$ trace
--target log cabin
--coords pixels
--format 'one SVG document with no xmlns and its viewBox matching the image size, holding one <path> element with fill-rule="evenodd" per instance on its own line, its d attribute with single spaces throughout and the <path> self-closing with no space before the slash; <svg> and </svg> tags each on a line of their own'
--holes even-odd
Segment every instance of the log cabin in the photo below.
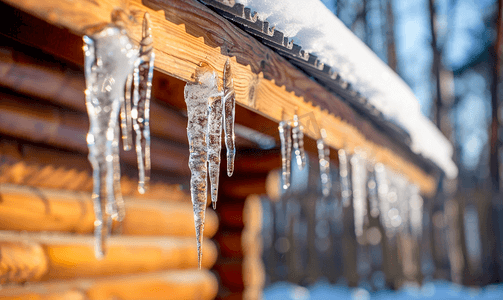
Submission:
<svg viewBox="0 0 503 300">
<path fill-rule="evenodd" d="M 279 197 L 277 169 L 282 165 L 276 124 L 295 115 L 306 116 L 322 125 L 327 134 L 326 143 L 332 150 L 330 160 L 334 166 L 338 164 L 337 149 L 343 149 L 349 153 L 366 148 L 375 162 L 385 165 L 417 185 L 425 199 L 433 199 L 444 172 L 437 164 L 411 150 L 390 123 L 370 115 L 347 101 L 347 94 L 359 101 L 359 94 L 344 90 L 338 94 L 265 44 L 258 38 L 223 16 L 212 6 L 193 0 L 1 0 L 0 13 L 4 20 L 0 36 L 0 134 L 0 216 L 0 270 L 1 296 L 8 299 L 259 299 L 265 282 L 265 275 L 260 238 L 262 212 L 261 199 Z M 109 253 L 102 261 L 94 258 L 92 240 L 94 214 L 90 193 L 92 189 L 91 167 L 87 160 L 86 135 L 89 125 L 85 107 L 82 38 L 93 26 L 109 23 L 112 10 L 119 8 L 131 15 L 130 36 L 137 44 L 141 38 L 141 20 L 146 11 L 150 14 L 156 57 L 152 88 L 151 121 L 152 149 L 152 183 L 149 191 L 141 196 L 136 190 L 136 155 L 121 151 L 122 191 L 126 204 L 126 217 L 121 224 L 114 224 Z M 194 81 L 194 74 L 202 62 L 213 66 L 221 81 L 224 64 L 228 58 L 232 64 L 236 94 L 236 138 L 237 152 L 235 170 L 233 177 L 221 176 L 217 211 L 207 209 L 203 269 L 198 272 L 192 209 L 188 192 L 190 173 L 188 166 L 187 115 L 184 99 L 184 85 Z M 306 129 L 305 150 L 316 157 L 319 131 Z M 271 149 L 264 149 L 257 137 L 273 140 Z M 354 285 L 355 261 L 347 273 L 348 281 Z M 345 241 L 349 245 L 354 236 L 349 234 Z"/>
</svg>

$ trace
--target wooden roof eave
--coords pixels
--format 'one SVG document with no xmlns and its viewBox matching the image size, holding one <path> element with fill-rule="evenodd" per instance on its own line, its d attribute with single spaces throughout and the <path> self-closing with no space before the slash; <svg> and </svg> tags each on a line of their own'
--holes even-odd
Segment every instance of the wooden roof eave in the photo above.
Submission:
<svg viewBox="0 0 503 300">
<path fill-rule="evenodd" d="M 298 108 L 299 116 L 306 115 L 327 131 L 327 144 L 336 149 L 344 149 L 351 153 L 358 149 L 364 150 L 376 162 L 381 162 L 397 172 L 403 174 L 412 182 L 419 186 L 423 194 L 430 196 L 435 193 L 437 172 L 427 172 L 417 164 L 421 159 L 409 150 L 398 144 L 339 98 L 311 79 L 273 51 L 240 29 L 195 0 L 132 0 L 128 1 L 118 0 L 2 0 L 9 4 L 55 25 L 66 28 L 80 35 L 84 35 L 89 28 L 109 22 L 111 13 L 115 8 L 121 8 L 131 13 L 137 20 L 141 20 L 145 11 L 150 13 L 156 56 L 155 68 L 160 72 L 180 79 L 187 82 L 192 81 L 194 72 L 203 61 L 216 69 L 221 79 L 225 61 L 230 58 L 233 70 L 236 93 L 236 102 L 277 122 L 283 118 L 290 119 Z M 131 37 L 138 43 L 141 36 L 141 22 L 139 21 L 129 27 Z M 305 134 L 317 140 L 318 132 L 308 129 Z"/>
</svg>

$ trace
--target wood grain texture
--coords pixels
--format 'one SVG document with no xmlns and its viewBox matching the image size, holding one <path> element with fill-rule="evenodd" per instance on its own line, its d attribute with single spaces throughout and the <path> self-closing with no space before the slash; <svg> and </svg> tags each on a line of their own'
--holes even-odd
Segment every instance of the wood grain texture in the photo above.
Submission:
<svg viewBox="0 0 503 300">
<path fill-rule="evenodd" d="M 140 299 L 164 299 L 177 300 L 198 299 L 205 300 L 214 299 L 218 290 L 218 281 L 210 271 L 180 270 L 171 270 L 162 272 L 89 279 L 83 279 L 31 284 L 23 287 L 19 286 L 4 286 L 0 291 L 0 295 L 2 299 L 30 300 L 34 299 L 41 300 L 75 300 Z"/>
<path fill-rule="evenodd" d="M 197 255 L 195 237 L 163 237 L 113 236 L 109 238 L 107 255 L 101 260 L 96 259 L 94 253 L 94 240 L 93 236 L 63 234 L 31 233 L 23 233 L 7 231 L 0 231 L 0 243 L 28 243 L 37 244 L 41 246 L 47 258 L 47 272 L 39 279 L 43 281 L 61 279 L 86 278 L 157 271 L 173 269 L 186 269 L 197 268 Z M 203 260 L 202 265 L 204 269 L 211 268 L 217 259 L 217 249 L 213 241 L 206 238 L 203 249 Z M 40 261 L 41 266 L 45 263 Z"/>
<path fill-rule="evenodd" d="M 31 242 L 7 241 L 0 241 L 0 284 L 17 283 L 23 283 L 29 281 L 38 281 L 48 270 L 48 262 L 43 249 L 39 244 Z"/>
<path fill-rule="evenodd" d="M 33 231 L 50 231 L 67 232 L 83 234 L 92 234 L 94 229 L 94 216 L 92 200 L 90 193 L 51 190 L 3 184 L 0 188 L 0 230 Z M 125 201 L 126 209 L 126 217 L 120 225 L 120 231 L 122 235 L 152 236 L 179 236 L 194 237 L 192 204 L 188 200 L 184 202 L 165 202 L 142 200 L 126 197 Z M 204 235 L 211 238 L 218 230 L 218 218 L 213 210 L 207 210 Z"/>
<path fill-rule="evenodd" d="M 0 142 L 0 183 L 20 185 L 39 188 L 58 189 L 72 191 L 91 192 L 93 184 L 90 167 L 86 156 L 82 154 L 60 151 L 36 145 L 21 143 L 3 138 Z M 169 184 L 165 182 L 169 178 L 164 174 L 154 173 L 152 183 L 148 192 L 142 195 L 137 192 L 137 180 L 127 176 L 121 176 L 121 187 L 123 196 L 135 199 L 144 199 L 161 201 L 185 202 L 190 204 L 190 196 L 182 190 L 180 184 Z M 184 178 L 179 178 L 183 182 Z"/>
<path fill-rule="evenodd" d="M 111 13 L 114 8 L 121 8 L 130 12 L 139 21 L 147 10 L 151 16 L 157 70 L 186 81 L 193 81 L 193 74 L 196 68 L 203 61 L 214 67 L 221 78 L 224 63 L 230 56 L 234 75 L 237 102 L 276 121 L 291 118 L 297 108 L 299 115 L 311 114 L 318 125 L 326 130 L 328 134 L 327 144 L 337 149 L 344 148 L 351 154 L 358 148 L 367 152 L 369 157 L 378 162 L 382 162 L 420 186 L 422 192 L 428 195 L 433 194 L 436 188 L 435 178 L 427 173 L 416 165 L 420 159 L 406 148 L 400 146 L 365 119 L 353 111 L 348 105 L 316 83 L 275 53 L 198 2 L 191 0 L 182 1 L 140 0 L 123 1 L 119 0 L 72 1 L 68 0 L 3 0 L 10 4 L 56 25 L 65 27 L 78 34 L 85 34 L 90 27 L 109 22 Z M 131 36 L 137 43 L 141 35 L 141 21 L 130 25 Z M 317 130 L 306 133 L 313 138 L 318 138 Z"/>
</svg>

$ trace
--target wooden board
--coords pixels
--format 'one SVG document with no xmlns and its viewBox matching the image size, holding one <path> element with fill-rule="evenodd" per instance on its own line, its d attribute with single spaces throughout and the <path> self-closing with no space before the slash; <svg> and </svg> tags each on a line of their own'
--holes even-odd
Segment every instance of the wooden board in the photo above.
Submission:
<svg viewBox="0 0 503 300">
<path fill-rule="evenodd" d="M 90 279 L 83 279 L 32 284 L 24 286 L 3 286 L 0 292 L 1 299 L 11 299 L 66 300 L 81 300 L 85 299 L 94 300 L 119 299 L 164 299 L 177 300 L 198 299 L 205 300 L 214 299 L 218 290 L 218 283 L 214 275 L 208 271 L 182 270 L 172 270 L 168 271 L 134 275 L 119 276 Z"/>
<path fill-rule="evenodd" d="M 126 1 L 116 0 L 77 1 L 63 0 L 5 0 L 10 4 L 52 23 L 69 29 L 78 34 L 85 34 L 90 27 L 109 22 L 111 13 L 114 8 L 120 8 L 130 12 L 139 21 L 147 10 L 151 16 L 156 56 L 156 69 L 162 72 L 186 81 L 193 81 L 193 74 L 202 61 L 215 68 L 221 79 L 224 62 L 230 57 L 234 75 L 237 102 L 274 120 L 290 119 L 296 110 L 300 116 L 309 116 L 311 123 L 326 129 L 328 136 L 327 143 L 334 148 L 344 148 L 351 153 L 358 149 L 365 151 L 372 160 L 383 163 L 406 176 L 413 182 L 419 185 L 423 193 L 429 195 L 433 194 L 436 188 L 435 178 L 416 165 L 422 160 L 408 150 L 400 146 L 351 109 L 338 98 L 310 79 L 272 51 L 198 2 L 190 0 L 183 1 L 139 0 Z M 141 34 L 141 21 L 130 25 L 131 36 L 137 43 Z M 308 127 L 306 134 L 314 138 L 318 138 L 318 131 Z"/>
<path fill-rule="evenodd" d="M 105 257 L 99 261 L 94 255 L 94 238 L 90 236 L 63 234 L 41 234 L 0 231 L 0 245 L 11 245 L 26 244 L 32 253 L 41 253 L 36 251 L 37 247 L 42 248 L 47 260 L 37 259 L 30 268 L 30 270 L 47 269 L 43 276 L 33 276 L 33 279 L 47 280 L 81 278 L 99 277 L 123 274 L 140 273 L 164 270 L 197 268 L 197 254 L 195 237 L 129 237 L 113 236 L 108 239 L 108 251 Z M 217 259 L 217 249 L 213 241 L 206 239 L 204 242 L 202 267 L 206 269 L 211 268 Z M 16 266 L 19 270 L 23 269 L 24 261 L 30 258 L 25 255 L 26 251 L 16 246 L 15 254 L 11 257 L 23 257 L 23 259 L 18 258 L 17 263 L 11 264 L 11 267 Z M 5 269 L 3 275 L 9 272 Z"/>
<path fill-rule="evenodd" d="M 94 227 L 94 215 L 91 197 L 90 193 L 50 190 L 4 184 L 0 188 L 0 230 L 33 231 L 47 231 L 72 232 L 82 234 L 92 234 Z M 125 201 L 126 207 L 126 217 L 120 226 L 122 235 L 155 236 L 182 236 L 191 237 L 195 236 L 193 221 L 193 210 L 189 198 L 184 202 L 161 202 L 135 199 L 127 197 Z M 206 211 L 206 218 L 204 235 L 211 238 L 218 230 L 218 218 L 212 209 Z"/>
</svg>

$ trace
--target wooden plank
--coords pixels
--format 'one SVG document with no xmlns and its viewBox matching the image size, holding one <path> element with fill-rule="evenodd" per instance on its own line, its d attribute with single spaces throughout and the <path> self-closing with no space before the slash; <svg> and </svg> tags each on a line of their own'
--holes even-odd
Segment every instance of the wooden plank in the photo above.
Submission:
<svg viewBox="0 0 503 300">
<path fill-rule="evenodd" d="M 94 253 L 94 240 L 92 236 L 62 234 L 20 233 L 8 231 L 0 231 L 0 241 L 4 243 L 18 243 L 39 244 L 44 250 L 47 260 L 47 272 L 39 279 L 44 281 L 48 280 L 97 277 L 125 274 L 149 272 L 172 269 L 182 269 L 197 268 L 197 255 L 195 237 L 129 237 L 113 236 L 109 238 L 107 255 L 101 260 L 96 259 Z M 217 259 L 217 249 L 213 241 L 206 238 L 203 249 L 203 258 L 202 267 L 206 269 L 211 268 Z"/>
<path fill-rule="evenodd" d="M 90 193 L 50 190 L 3 184 L 0 188 L 0 230 L 33 231 L 48 231 L 69 232 L 83 234 L 92 234 L 94 227 L 94 218 L 93 205 Z M 120 226 L 122 235 L 155 236 L 182 236 L 193 237 L 194 233 L 192 204 L 188 198 L 183 202 L 170 202 L 162 203 L 125 197 L 126 217 Z M 207 210 L 204 235 L 211 238 L 218 230 L 218 218 L 213 210 Z"/>
<path fill-rule="evenodd" d="M 166 299 L 175 300 L 198 299 L 204 300 L 214 299 L 218 290 L 218 281 L 210 271 L 180 270 L 171 270 L 169 271 L 142 274 L 89 279 L 83 279 L 32 284 L 24 286 L 4 286 L 0 291 L 0 298 L 5 299 L 26 300 L 30 299 L 49 300 L 80 300 L 84 299 L 95 300 L 118 299 Z"/>
<path fill-rule="evenodd" d="M 65 152 L 25 143 L 21 143 L 3 138 L 0 142 L 0 183 L 5 184 L 27 185 L 27 186 L 75 191 L 92 192 L 92 182 L 90 166 L 85 155 L 76 153 Z M 139 194 L 137 190 L 137 180 L 125 175 L 121 177 L 122 196 L 161 201 L 178 201 L 190 203 L 190 196 L 182 190 L 180 184 L 167 184 L 166 181 L 171 178 L 166 174 L 155 172 L 151 175 L 153 180 L 147 193 Z M 181 177 L 179 182 L 188 182 L 188 178 Z M 124 173 L 131 169 L 122 167 Z M 43 170 L 53 170 L 49 174 Z"/>
<path fill-rule="evenodd" d="M 48 262 L 46 256 L 42 247 L 36 243 L 12 242 L 0 241 L 0 284 L 13 283 L 23 283 L 27 281 L 37 281 L 48 271 Z"/>
<path fill-rule="evenodd" d="M 46 0 L 5 0 L 10 4 L 52 23 L 69 29 L 78 34 L 83 34 L 92 26 L 109 22 L 111 11 L 115 8 L 120 8 L 130 11 L 138 21 L 147 10 L 151 15 L 157 70 L 186 81 L 193 81 L 193 74 L 201 62 L 205 62 L 214 67 L 221 78 L 224 63 L 230 56 L 233 70 L 237 102 L 276 121 L 291 118 L 296 109 L 300 115 L 311 115 L 313 120 L 328 133 L 327 143 L 334 148 L 345 148 L 350 154 L 357 149 L 364 149 L 376 162 L 382 162 L 398 172 L 402 173 L 413 182 L 419 185 L 423 193 L 432 195 L 436 188 L 435 179 L 415 164 L 423 161 L 407 149 L 399 145 L 370 123 L 352 110 L 349 106 L 317 84 L 272 51 L 198 2 L 190 0 L 183 1 L 137 0 L 126 2 L 118 0 L 75 1 L 65 0 L 52 1 Z M 131 36 L 137 43 L 141 35 L 141 21 L 130 25 Z M 317 132 L 308 130 L 307 135 L 317 139 Z"/>
</svg>

